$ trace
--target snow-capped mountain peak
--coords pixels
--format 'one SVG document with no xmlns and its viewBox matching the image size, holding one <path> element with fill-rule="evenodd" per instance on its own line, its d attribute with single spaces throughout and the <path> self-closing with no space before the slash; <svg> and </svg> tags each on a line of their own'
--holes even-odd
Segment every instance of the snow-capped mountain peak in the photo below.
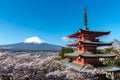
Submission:
<svg viewBox="0 0 120 80">
<path fill-rule="evenodd" d="M 42 40 L 38 37 L 34 36 L 35 37 L 30 37 L 26 39 L 25 39 L 24 43 L 35 43 L 38 44 L 46 42 Z"/>
</svg>

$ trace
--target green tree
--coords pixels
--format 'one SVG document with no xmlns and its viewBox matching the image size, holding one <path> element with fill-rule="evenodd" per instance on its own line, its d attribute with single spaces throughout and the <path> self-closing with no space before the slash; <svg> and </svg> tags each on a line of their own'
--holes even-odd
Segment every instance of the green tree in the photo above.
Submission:
<svg viewBox="0 0 120 80">
<path fill-rule="evenodd" d="M 65 49 L 63 46 L 61 50 L 59 53 L 60 58 L 64 59 L 64 55 Z"/>
<path fill-rule="evenodd" d="M 109 47 L 111 48 L 106 48 L 100 51 L 103 53 L 118 53 L 118 51 L 113 48 L 115 47 Z"/>
<path fill-rule="evenodd" d="M 59 55 L 62 59 L 66 58 L 64 56 L 65 53 L 69 53 L 73 52 L 73 49 L 71 48 L 62 47 L 61 52 L 60 50 Z"/>
<path fill-rule="evenodd" d="M 115 65 L 120 67 L 120 57 L 119 59 L 115 59 Z"/>
<path fill-rule="evenodd" d="M 107 66 L 114 66 L 114 59 L 105 59 L 107 60 L 102 63 L 105 64 Z"/>
</svg>

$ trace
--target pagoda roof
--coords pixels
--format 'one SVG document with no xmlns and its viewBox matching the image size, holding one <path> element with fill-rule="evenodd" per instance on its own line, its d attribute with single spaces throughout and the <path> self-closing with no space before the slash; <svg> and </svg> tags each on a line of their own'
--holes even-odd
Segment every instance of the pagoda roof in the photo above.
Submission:
<svg viewBox="0 0 120 80">
<path fill-rule="evenodd" d="M 103 54 L 99 53 L 94 54 L 90 52 L 84 52 L 82 53 L 66 53 L 66 56 L 71 57 L 75 57 L 79 56 L 83 57 L 96 58 L 112 58 L 116 56 L 116 54 L 110 53 L 101 53 Z"/>
<path fill-rule="evenodd" d="M 69 38 L 75 38 L 81 34 L 80 30 L 72 34 L 67 36 Z"/>
<path fill-rule="evenodd" d="M 97 53 L 96 54 L 90 53 L 84 53 L 79 55 L 82 57 L 86 57 L 93 58 L 99 57 L 97 58 L 112 58 L 116 56 L 116 54 L 108 53 L 103 54 Z"/>
<path fill-rule="evenodd" d="M 69 63 L 64 63 L 65 68 L 66 67 L 69 67 L 79 71 L 79 69 L 80 71 L 83 65 L 75 64 L 76 63 L 71 63 L 67 62 Z"/>
<path fill-rule="evenodd" d="M 96 36 L 94 37 L 104 36 L 102 35 L 107 35 L 111 32 L 109 31 L 104 32 L 106 31 L 97 31 L 87 30 L 79 29 L 78 31 L 66 37 L 71 38 L 75 38 L 81 34 L 91 34 Z"/>
<path fill-rule="evenodd" d="M 86 71 L 89 70 L 93 71 L 94 69 L 94 67 L 92 65 L 88 64 L 82 64 L 70 63 L 64 63 L 64 66 L 67 67 L 71 68 L 78 71 L 84 71 L 82 70 Z M 85 66 L 86 66 L 86 67 L 85 68 Z"/>
<path fill-rule="evenodd" d="M 104 42 L 99 42 L 101 41 L 97 42 L 87 41 L 80 41 L 80 43 L 89 44 L 102 45 L 102 46 L 105 45 L 111 45 L 113 43 L 111 42 L 112 43 Z"/>
<path fill-rule="evenodd" d="M 82 53 L 76 53 L 72 52 L 74 53 L 66 53 L 66 56 L 71 57 L 76 57 L 80 55 Z"/>
<path fill-rule="evenodd" d="M 101 41 L 97 42 L 87 41 L 88 40 L 84 41 L 78 40 L 80 41 L 78 41 L 73 44 L 66 45 L 69 46 L 77 46 L 79 44 L 88 44 L 100 46 L 112 45 L 112 41 L 111 43 L 105 42 L 99 42 Z"/>
<path fill-rule="evenodd" d="M 98 69 L 103 69 L 104 71 L 111 72 L 115 72 L 120 71 L 120 68 L 119 67 L 109 66 L 107 67 L 98 67 Z"/>
<path fill-rule="evenodd" d="M 68 63 L 64 63 L 64 66 L 67 67 L 71 68 L 78 71 L 88 71 L 88 70 L 92 72 L 93 72 L 94 68 L 95 70 L 96 68 L 89 64 L 82 65 L 82 64 Z M 101 69 L 107 72 L 116 72 L 120 71 L 120 68 L 119 67 L 111 66 L 108 66 L 104 67 L 97 67 L 98 70 Z M 86 67 L 86 68 L 83 67 L 87 66 Z"/>
</svg>

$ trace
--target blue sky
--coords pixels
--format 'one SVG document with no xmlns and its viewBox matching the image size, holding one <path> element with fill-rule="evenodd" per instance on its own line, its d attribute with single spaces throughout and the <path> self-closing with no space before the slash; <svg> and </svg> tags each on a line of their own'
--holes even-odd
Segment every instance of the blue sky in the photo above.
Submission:
<svg viewBox="0 0 120 80">
<path fill-rule="evenodd" d="M 49 43 L 61 45 L 65 45 L 66 43 L 67 42 L 63 42 L 61 38 L 66 36 L 75 32 L 80 28 L 83 28 L 83 10 L 84 4 L 85 2 L 87 6 L 88 22 L 88 26 L 91 30 L 106 31 L 111 31 L 111 35 L 107 37 L 102 37 L 101 39 L 104 41 L 111 41 L 115 38 L 119 39 L 120 41 L 120 28 L 119 30 L 120 24 L 120 4 L 119 6 L 120 0 L 85 0 L 87 1 L 79 0 L 0 0 L 0 44 L 10 44 L 25 41 L 23 40 L 29 37 L 36 36 Z"/>
</svg>

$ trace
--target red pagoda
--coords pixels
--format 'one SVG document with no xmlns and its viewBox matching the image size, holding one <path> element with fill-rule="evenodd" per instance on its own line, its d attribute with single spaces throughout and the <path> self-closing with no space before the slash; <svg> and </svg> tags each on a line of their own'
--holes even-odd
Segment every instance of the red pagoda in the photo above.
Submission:
<svg viewBox="0 0 120 80">
<path fill-rule="evenodd" d="M 66 67 L 70 66 L 75 69 L 80 70 L 81 67 L 80 67 L 77 65 L 74 64 L 86 65 L 89 64 L 96 68 L 99 67 L 101 67 L 101 63 L 102 64 L 99 60 L 101 59 L 99 58 L 115 58 L 116 56 L 116 54 L 108 53 L 109 54 L 105 53 L 106 54 L 99 52 L 101 51 L 97 50 L 97 47 L 106 46 L 110 46 L 112 45 L 112 41 L 111 43 L 105 42 L 100 41 L 98 38 L 98 37 L 106 35 L 109 35 L 110 33 L 110 31 L 105 32 L 101 31 L 94 31 L 90 30 L 87 26 L 87 16 L 86 7 L 84 7 L 84 29 L 80 29 L 76 32 L 75 33 L 68 36 L 66 37 L 71 38 L 75 38 L 75 40 L 76 38 L 75 43 L 67 45 L 67 47 L 74 47 L 75 49 L 73 53 L 67 53 L 66 52 L 65 57 L 70 57 L 74 59 L 72 63 L 65 64 L 65 66 L 68 66 Z M 113 66 L 108 68 L 108 66 L 106 67 L 102 67 L 102 69 L 109 72 L 113 72 L 120 71 L 120 68 L 114 67 Z"/>
</svg>

